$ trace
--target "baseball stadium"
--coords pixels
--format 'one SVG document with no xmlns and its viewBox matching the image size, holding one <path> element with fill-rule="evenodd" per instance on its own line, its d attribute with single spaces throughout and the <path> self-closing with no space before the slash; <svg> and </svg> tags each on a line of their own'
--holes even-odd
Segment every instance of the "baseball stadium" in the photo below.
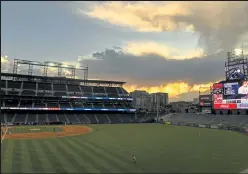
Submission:
<svg viewBox="0 0 248 174">
<path fill-rule="evenodd" d="M 14 59 L 13 73 L 1 73 L 1 173 L 8 173 L 247 173 L 248 163 L 248 115 L 236 109 L 236 113 L 226 114 L 216 107 L 217 112 L 209 114 L 183 113 L 138 113 L 132 104 L 132 98 L 123 87 L 125 82 L 101 80 L 88 80 L 88 67 L 77 68 L 72 66 L 67 66 L 54 62 L 40 62 Z M 17 73 L 19 64 L 28 65 L 28 75 Z M 58 69 L 58 77 L 49 77 L 47 71 L 49 67 Z M 33 75 L 33 66 L 42 66 L 43 75 Z M 68 78 L 60 76 L 62 69 L 67 69 L 72 72 L 72 77 Z M 75 79 L 76 70 L 82 71 L 84 75 L 82 79 Z M 214 106 L 211 102 L 211 109 L 215 110 Z"/>
</svg>

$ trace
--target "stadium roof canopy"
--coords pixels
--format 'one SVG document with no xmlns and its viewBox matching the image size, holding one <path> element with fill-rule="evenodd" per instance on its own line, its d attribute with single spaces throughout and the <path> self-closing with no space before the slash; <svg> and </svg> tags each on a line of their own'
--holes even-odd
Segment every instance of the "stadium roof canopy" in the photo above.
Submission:
<svg viewBox="0 0 248 174">
<path fill-rule="evenodd" d="M 63 77 L 55 77 L 39 76 L 31 75 L 33 76 L 21 74 L 3 73 L 1 73 L 1 78 L 2 80 L 5 76 L 6 79 L 11 78 L 15 78 L 21 80 L 29 79 L 27 80 L 32 81 L 41 81 L 39 82 L 48 81 L 63 81 L 67 83 L 81 83 L 89 85 L 91 84 L 104 85 L 110 86 L 114 85 L 121 86 L 125 84 L 127 82 L 116 81 L 98 80 L 91 80 L 75 79 Z"/>
</svg>

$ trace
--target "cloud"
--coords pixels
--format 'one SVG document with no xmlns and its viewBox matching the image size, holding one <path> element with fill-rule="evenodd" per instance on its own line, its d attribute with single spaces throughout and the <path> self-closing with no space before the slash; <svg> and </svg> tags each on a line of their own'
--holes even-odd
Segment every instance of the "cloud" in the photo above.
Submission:
<svg viewBox="0 0 248 174">
<path fill-rule="evenodd" d="M 207 55 L 205 54 L 203 49 L 199 49 L 191 50 L 187 51 L 185 55 L 182 52 L 181 54 L 182 50 L 176 48 L 168 47 L 167 45 L 163 44 L 159 44 L 155 42 L 147 41 L 148 42 L 141 41 L 143 42 L 129 42 L 123 49 L 125 52 L 133 54 L 137 56 L 140 56 L 148 54 L 156 54 L 162 57 L 169 59 L 173 59 L 180 60 L 196 58 L 202 58 Z"/>
<path fill-rule="evenodd" d="M 121 81 L 127 82 L 125 89 L 130 92 L 136 89 L 143 90 L 150 92 L 168 92 L 171 99 L 180 100 L 181 94 L 190 93 L 190 95 L 194 93 L 198 94 L 199 90 L 208 90 L 212 83 L 224 79 L 224 64 L 226 53 L 221 52 L 214 54 L 198 58 L 194 58 L 183 60 L 177 60 L 154 54 L 146 54 L 136 55 L 127 53 L 121 49 L 106 49 L 105 51 L 92 54 L 92 58 L 95 54 L 102 60 L 95 60 L 91 59 L 81 60 L 82 64 L 88 64 L 90 77 L 96 79 L 103 79 Z M 192 99 L 196 95 L 192 95 Z"/>
<path fill-rule="evenodd" d="M 156 54 L 146 54 L 138 56 L 130 54 L 120 51 L 113 49 L 107 49 L 102 52 L 98 52 L 98 56 L 101 55 L 101 61 L 93 60 L 83 60 L 80 62 L 89 66 L 89 73 L 91 78 L 100 79 L 100 78 L 114 80 L 121 80 L 126 81 L 130 84 L 135 84 L 143 86 L 157 86 L 164 82 L 172 82 L 180 80 L 180 81 L 187 82 L 190 84 L 197 84 L 209 82 L 224 78 L 224 64 L 226 53 L 221 52 L 216 54 L 206 56 L 203 58 L 196 59 L 196 58 L 184 60 L 173 60 L 169 58 L 165 58 L 160 56 Z"/>
<path fill-rule="evenodd" d="M 129 92 L 131 92 L 135 90 L 144 90 L 150 93 L 162 92 L 166 92 L 169 93 L 169 97 L 172 99 L 179 99 L 180 97 L 180 95 L 188 93 L 196 93 L 199 97 L 199 91 L 204 90 L 201 92 L 204 92 L 209 93 L 210 89 L 210 87 L 214 82 L 203 84 L 197 84 L 191 85 L 185 82 L 174 82 L 170 83 L 162 84 L 158 86 L 150 86 L 150 87 L 134 85 L 125 85 L 124 88 Z M 192 100 L 192 97 L 196 97 L 192 95 L 190 99 Z M 205 88 L 202 88 L 203 87 Z"/>
<path fill-rule="evenodd" d="M 88 4 L 88 8 L 82 8 L 78 4 L 78 13 L 80 14 L 87 15 L 93 18 L 103 20 L 115 25 L 129 27 L 141 32 L 159 32 L 182 31 L 189 31 L 196 32 L 199 36 L 199 45 L 203 47 L 207 53 L 213 53 L 221 49 L 226 51 L 232 49 L 240 40 L 244 33 L 248 32 L 248 20 L 246 20 L 248 15 L 248 2 L 243 1 L 237 2 L 226 2 L 162 2 L 158 3 L 152 2 L 137 2 L 133 3 L 129 2 L 116 2 L 94 3 Z"/>
</svg>

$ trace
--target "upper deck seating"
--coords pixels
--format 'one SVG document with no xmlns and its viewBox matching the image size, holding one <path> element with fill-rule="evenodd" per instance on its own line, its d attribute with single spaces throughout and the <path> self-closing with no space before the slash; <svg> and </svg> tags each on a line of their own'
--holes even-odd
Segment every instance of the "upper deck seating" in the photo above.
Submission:
<svg viewBox="0 0 248 174">
<path fill-rule="evenodd" d="M 118 94 L 109 93 L 108 96 L 110 98 L 119 98 Z"/>
<path fill-rule="evenodd" d="M 116 107 L 112 104 L 110 103 L 104 103 L 104 107 L 110 109 L 112 109 Z"/>
<path fill-rule="evenodd" d="M 93 93 L 92 87 L 90 86 L 80 86 L 82 92 L 85 93 Z"/>
<path fill-rule="evenodd" d="M 6 95 L 6 91 L 1 89 L 1 96 L 4 95 Z"/>
<path fill-rule="evenodd" d="M 19 100 L 5 100 L 5 107 L 17 107 L 19 103 Z"/>
<path fill-rule="evenodd" d="M 59 107 L 57 102 L 48 102 L 47 105 L 48 108 L 58 108 Z"/>
<path fill-rule="evenodd" d="M 34 102 L 34 107 L 37 108 L 46 108 L 46 103 L 38 102 Z"/>
<path fill-rule="evenodd" d="M 96 97 L 107 97 L 107 94 L 101 94 L 97 93 L 99 94 L 93 94 L 95 98 Z"/>
<path fill-rule="evenodd" d="M 53 84 L 53 90 L 56 91 L 66 91 L 66 87 L 65 84 Z"/>
<path fill-rule="evenodd" d="M 79 85 L 67 85 L 68 91 L 77 92 L 81 92 L 80 87 L 79 89 Z"/>
<path fill-rule="evenodd" d="M 8 81 L 7 86 L 8 84 L 8 88 L 15 89 L 20 89 L 21 87 L 21 83 L 23 82 L 17 81 Z"/>
<path fill-rule="evenodd" d="M 65 92 L 54 92 L 54 96 L 59 97 L 63 96 L 67 96 L 67 93 Z"/>
<path fill-rule="evenodd" d="M 63 102 L 64 101 L 60 101 L 59 104 L 61 108 L 71 108 L 70 103 L 65 101 Z"/>
<path fill-rule="evenodd" d="M 92 93 L 83 93 L 83 96 L 86 97 L 93 97 Z"/>
<path fill-rule="evenodd" d="M 106 92 L 109 93 L 113 94 L 117 94 L 118 92 L 116 87 L 105 87 Z"/>
<path fill-rule="evenodd" d="M 102 103 L 94 103 L 93 106 L 93 108 L 103 108 L 104 107 Z"/>
<path fill-rule="evenodd" d="M 35 91 L 31 90 L 23 90 L 21 93 L 22 96 L 35 96 Z"/>
<path fill-rule="evenodd" d="M 91 103 L 83 103 L 83 107 L 86 108 L 92 108 L 93 107 Z"/>
<path fill-rule="evenodd" d="M 73 96 L 82 97 L 82 93 L 76 92 L 72 92 L 74 93 L 67 93 L 68 96 Z"/>
<path fill-rule="evenodd" d="M 5 89 L 6 87 L 6 80 L 1 80 L 1 88 Z"/>
<path fill-rule="evenodd" d="M 10 95 L 19 95 L 21 93 L 18 91 L 7 91 L 7 94 Z"/>
<path fill-rule="evenodd" d="M 33 103 L 31 100 L 21 100 L 20 103 L 20 107 L 26 107 L 31 108 Z"/>
<path fill-rule="evenodd" d="M 52 90 L 52 86 L 51 85 L 53 84 L 49 83 L 38 83 L 38 90 L 52 91 L 50 90 Z"/>
<path fill-rule="evenodd" d="M 82 108 L 83 106 L 81 102 L 71 102 L 72 107 L 75 108 Z"/>
<path fill-rule="evenodd" d="M 94 86 L 93 89 L 93 93 L 106 93 L 105 90 L 105 88 L 104 87 L 100 87 Z"/>
<path fill-rule="evenodd" d="M 27 89 L 36 90 L 36 83 L 34 82 L 23 82 L 23 89 Z"/>
</svg>

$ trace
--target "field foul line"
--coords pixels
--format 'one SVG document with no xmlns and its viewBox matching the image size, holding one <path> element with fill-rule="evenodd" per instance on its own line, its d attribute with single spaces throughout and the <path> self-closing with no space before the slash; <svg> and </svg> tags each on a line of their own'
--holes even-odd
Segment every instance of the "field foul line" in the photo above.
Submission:
<svg viewBox="0 0 248 174">
<path fill-rule="evenodd" d="M 8 130 L 8 127 L 7 127 L 3 136 L 1 139 L 1 145 L 3 141 Z"/>
<path fill-rule="evenodd" d="M 248 174 L 248 168 L 246 169 L 239 173 L 244 174 Z"/>
</svg>

